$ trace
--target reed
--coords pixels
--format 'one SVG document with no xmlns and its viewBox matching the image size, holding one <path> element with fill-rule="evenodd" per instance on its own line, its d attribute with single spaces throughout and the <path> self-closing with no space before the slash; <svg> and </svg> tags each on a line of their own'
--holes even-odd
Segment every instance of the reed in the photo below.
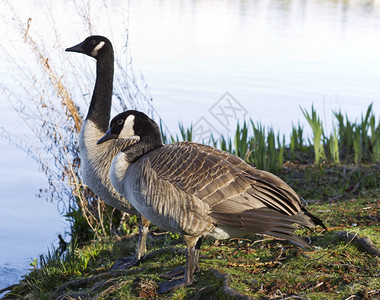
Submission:
<svg viewBox="0 0 380 300">
<path fill-rule="evenodd" d="M 333 112 L 336 119 L 337 125 L 333 121 L 332 130 L 329 136 L 325 135 L 322 123 L 313 105 L 310 114 L 306 109 L 300 108 L 313 131 L 313 139 L 308 141 L 308 147 L 304 135 L 304 129 L 300 124 L 292 126 L 289 145 L 285 145 L 285 134 L 275 133 L 273 128 L 266 129 L 261 123 L 250 120 L 250 129 L 245 121 L 240 126 L 238 122 L 233 139 L 223 135 L 218 138 L 212 135 L 209 142 L 212 146 L 237 155 L 257 168 L 277 173 L 281 170 L 285 160 L 299 160 L 307 162 L 313 159 L 316 166 L 322 159 L 340 165 L 342 158 L 346 164 L 352 162 L 357 165 L 361 162 L 380 162 L 380 125 L 373 113 L 371 103 L 359 122 L 352 122 L 340 112 Z M 180 123 L 179 128 L 182 140 L 191 140 L 191 127 L 187 129 Z M 169 138 L 163 132 L 163 141 L 180 141 L 178 136 Z M 309 154 L 310 150 L 314 152 L 314 158 Z M 329 154 L 326 158 L 325 150 Z"/>
<path fill-rule="evenodd" d="M 192 132 L 193 132 L 192 126 L 191 124 L 189 128 L 185 128 L 183 124 L 179 123 L 179 128 L 182 140 L 183 141 L 192 141 L 192 136 L 193 136 Z M 177 137 L 177 141 L 179 141 L 178 135 Z"/>
<path fill-rule="evenodd" d="M 369 138 L 368 133 L 370 126 L 370 120 L 372 113 L 372 108 L 373 104 L 371 103 L 367 109 L 366 114 L 361 116 L 361 122 L 354 126 L 354 138 L 353 142 L 354 156 L 354 161 L 357 166 L 363 159 L 367 159 L 370 152 L 369 148 L 370 136 Z"/>
<path fill-rule="evenodd" d="M 341 112 L 333 112 L 338 122 L 338 128 L 340 148 L 342 157 L 347 161 L 353 160 L 356 165 L 363 161 L 366 162 L 379 162 L 379 148 L 378 144 L 379 134 L 379 124 L 376 125 L 376 119 L 372 109 L 373 109 L 373 102 L 368 107 L 365 114 L 362 114 L 360 122 L 351 122 L 348 118 L 346 114 L 345 118 Z"/>
<path fill-rule="evenodd" d="M 238 121 L 237 126 L 235 133 L 234 142 L 234 149 L 233 153 L 242 158 L 246 160 L 248 160 L 247 154 L 248 155 L 249 154 L 248 133 L 248 128 L 246 123 L 244 120 L 242 128 L 240 126 Z"/>
<path fill-rule="evenodd" d="M 274 131 L 272 127 L 270 127 L 268 131 L 267 138 L 267 153 L 266 158 L 268 165 L 267 164 L 267 169 L 273 171 L 277 170 L 277 151 L 275 142 L 276 142 Z"/>
<path fill-rule="evenodd" d="M 234 152 L 232 144 L 232 140 L 231 139 L 226 137 L 223 135 L 221 135 L 219 141 L 220 149 L 224 151 L 232 153 Z"/>
<path fill-rule="evenodd" d="M 371 154 L 371 158 L 373 162 L 378 163 L 380 162 L 380 123 L 379 121 L 376 126 L 376 122 L 375 117 L 373 114 L 370 119 L 371 138 L 370 143 L 371 141 L 371 150 L 372 148 Z"/>
<path fill-rule="evenodd" d="M 304 151 L 303 128 L 298 122 L 298 124 L 297 128 L 293 123 L 292 126 L 292 130 L 290 136 L 290 145 L 289 143 L 290 157 L 292 160 L 296 159 L 297 155 L 300 151 Z"/>
<path fill-rule="evenodd" d="M 211 134 L 209 144 L 213 146 L 214 148 L 218 148 L 219 146 L 219 139 L 215 138 L 213 134 Z"/>
<path fill-rule="evenodd" d="M 363 151 L 362 143 L 362 139 L 361 128 L 358 126 L 356 126 L 354 132 L 353 145 L 354 155 L 354 159 L 355 165 L 358 165 L 361 159 L 363 154 L 362 149 Z"/>
<path fill-rule="evenodd" d="M 333 132 L 331 133 L 329 138 L 327 138 L 327 145 L 329 150 L 330 158 L 333 163 L 338 164 L 340 163 L 339 154 L 339 140 L 336 128 L 333 125 Z"/>
<path fill-rule="evenodd" d="M 338 122 L 338 133 L 339 137 L 340 147 L 342 154 L 345 158 L 352 154 L 353 152 L 353 144 L 355 125 L 349 121 L 347 115 L 344 117 L 342 113 L 340 111 L 338 112 L 334 112 L 334 114 Z"/>
<path fill-rule="evenodd" d="M 170 140 L 171 136 L 167 137 L 169 136 L 167 135 L 164 127 L 163 124 L 162 120 L 160 118 L 159 127 L 160 125 L 160 130 L 163 144 L 168 144 L 169 142 L 169 138 Z"/>
<path fill-rule="evenodd" d="M 280 137 L 280 133 L 278 133 L 277 137 L 278 153 L 277 166 L 277 170 L 275 171 L 281 171 L 283 166 L 285 157 L 284 158 L 285 148 L 285 135 L 282 136 L 282 141 L 281 143 Z"/>
<path fill-rule="evenodd" d="M 253 137 L 250 139 L 250 143 L 252 151 L 252 161 L 253 163 L 257 168 L 266 170 L 267 168 L 266 153 L 266 147 L 265 128 L 262 124 L 258 123 L 255 126 L 255 124 L 251 119 L 251 125 L 253 132 Z"/>
<path fill-rule="evenodd" d="M 291 158 L 294 159 L 296 158 L 296 152 L 298 149 L 298 138 L 299 140 L 298 133 L 296 128 L 293 123 L 292 126 L 292 131 L 290 137 L 290 142 L 289 146 L 291 155 Z"/>
<path fill-rule="evenodd" d="M 322 138 L 323 133 L 323 129 L 322 122 L 316 112 L 313 105 L 312 105 L 310 114 L 306 109 L 305 109 L 301 107 L 301 110 L 307 121 L 312 129 L 313 133 L 313 137 L 314 157 L 314 164 L 318 166 L 320 159 L 325 159 L 325 154 L 324 149 L 321 138 Z"/>
</svg>

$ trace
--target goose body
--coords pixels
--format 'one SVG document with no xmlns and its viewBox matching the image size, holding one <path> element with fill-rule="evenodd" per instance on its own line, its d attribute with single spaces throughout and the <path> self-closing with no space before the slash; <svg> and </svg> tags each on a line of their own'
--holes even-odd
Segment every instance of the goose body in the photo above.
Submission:
<svg viewBox="0 0 380 300">
<path fill-rule="evenodd" d="M 114 64 L 114 54 L 111 42 L 106 38 L 102 36 L 90 36 L 81 43 L 75 46 L 66 49 L 66 51 L 82 53 L 87 55 L 96 59 L 96 81 L 88 113 L 80 131 L 79 138 L 79 146 L 82 172 L 84 181 L 95 194 L 111 206 L 127 213 L 136 214 L 137 212 L 127 199 L 117 192 L 111 182 L 109 174 L 110 167 L 113 159 L 123 148 L 122 144 L 115 141 L 105 144 L 97 144 L 97 141 L 104 135 L 108 128 L 110 119 L 113 86 Z M 143 256 L 145 252 L 145 242 L 148 231 L 149 221 L 142 218 L 143 225 L 140 229 L 140 237 L 137 252 L 136 259 L 131 259 L 131 263 L 135 262 Z"/>
<path fill-rule="evenodd" d="M 249 165 L 235 155 L 201 144 L 185 142 L 162 146 L 158 125 L 144 114 L 136 111 L 127 111 L 116 116 L 111 122 L 111 127 L 99 143 L 109 140 L 129 141 L 130 145 L 118 154 L 113 161 L 110 170 L 111 182 L 119 193 L 125 196 L 138 211 L 159 227 L 181 234 L 187 245 L 187 258 L 185 280 L 177 282 L 171 282 L 161 285 L 161 291 L 164 292 L 174 287 L 193 283 L 193 273 L 197 269 L 199 250 L 197 244 L 202 236 L 223 239 L 234 237 L 241 237 L 251 234 L 265 234 L 289 240 L 299 245 L 308 247 L 307 243 L 292 232 L 296 229 L 294 223 L 310 228 L 323 224 L 320 220 L 309 213 L 301 206 L 299 197 L 294 190 L 278 177 L 268 172 L 259 170 Z"/>
<path fill-rule="evenodd" d="M 81 166 L 83 177 L 86 183 L 93 192 L 100 198 L 105 201 L 110 205 L 124 212 L 134 214 L 138 213 L 131 204 L 122 196 L 117 192 L 111 182 L 109 174 L 110 167 L 113 159 L 122 149 L 119 149 L 115 143 L 97 145 L 97 141 L 104 135 L 105 131 L 104 132 L 97 127 L 95 123 L 90 120 L 85 120 L 80 132 L 79 139 Z"/>
<path fill-rule="evenodd" d="M 232 155 L 204 145 L 188 142 L 182 142 L 163 146 L 150 152 L 132 164 L 126 163 L 127 154 L 123 151 L 114 158 L 110 171 L 111 180 L 118 192 L 126 196 L 134 207 L 149 220 L 161 228 L 189 236 L 206 236 L 218 239 L 224 239 L 234 237 L 240 237 L 254 233 L 266 234 L 288 239 L 303 246 L 307 246 L 304 241 L 291 233 L 296 228 L 291 224 L 298 223 L 307 227 L 314 227 L 315 225 L 310 217 L 301 207 L 298 196 L 294 191 L 279 178 L 267 172 L 258 170 L 248 165 L 242 160 Z M 227 161 L 230 156 L 233 161 Z"/>
</svg>

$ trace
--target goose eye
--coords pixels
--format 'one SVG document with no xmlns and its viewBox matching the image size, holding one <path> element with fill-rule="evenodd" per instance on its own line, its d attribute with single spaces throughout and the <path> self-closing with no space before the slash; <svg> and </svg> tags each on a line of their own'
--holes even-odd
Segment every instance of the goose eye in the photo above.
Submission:
<svg viewBox="0 0 380 300">
<path fill-rule="evenodd" d="M 117 119 L 117 124 L 120 125 L 122 125 L 124 121 L 123 119 L 119 119 L 118 121 Z"/>
<path fill-rule="evenodd" d="M 95 45 L 96 43 L 96 41 L 94 40 L 92 40 L 90 41 L 91 45 Z"/>
</svg>

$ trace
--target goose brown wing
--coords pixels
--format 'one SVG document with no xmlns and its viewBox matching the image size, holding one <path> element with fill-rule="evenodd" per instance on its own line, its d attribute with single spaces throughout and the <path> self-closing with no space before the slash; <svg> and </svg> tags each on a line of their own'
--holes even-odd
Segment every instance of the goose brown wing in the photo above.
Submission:
<svg viewBox="0 0 380 300">
<path fill-rule="evenodd" d="M 178 189 L 186 193 L 193 195 L 208 205 L 212 213 L 237 213 L 258 208 L 267 207 L 288 215 L 297 214 L 300 210 L 299 199 L 296 193 L 285 183 L 277 177 L 269 173 L 255 169 L 236 156 L 205 145 L 185 142 L 165 146 L 156 150 L 150 155 L 151 167 L 157 174 L 159 179 L 168 181 Z"/>
<path fill-rule="evenodd" d="M 232 204 L 229 200 L 213 208 L 210 215 L 220 224 L 249 231 L 249 232 L 265 234 L 288 240 L 303 247 L 310 247 L 304 240 L 293 233 L 296 228 L 293 224 L 296 223 L 309 228 L 319 225 L 326 230 L 328 230 L 321 220 L 310 213 L 300 205 L 300 198 L 291 187 L 278 177 L 268 172 L 256 169 L 246 163 L 241 159 L 229 153 L 211 147 L 206 145 L 198 145 L 199 148 L 212 153 L 222 158 L 241 170 L 248 174 L 250 179 L 254 179 L 254 183 L 247 192 L 249 198 L 253 198 L 266 205 L 262 207 L 243 211 L 239 213 L 230 213 L 225 204 Z M 245 198 L 247 195 L 240 195 Z"/>
<path fill-rule="evenodd" d="M 250 178 L 254 179 L 254 188 L 257 188 L 256 196 L 266 203 L 266 205 L 280 211 L 282 211 L 288 214 L 294 214 L 300 210 L 300 198 L 294 190 L 280 178 L 266 171 L 256 169 L 235 155 L 206 145 L 200 144 L 197 146 L 203 150 L 214 154 L 223 159 L 248 174 Z M 267 197 L 273 200 L 272 202 L 268 199 L 266 200 Z"/>
</svg>

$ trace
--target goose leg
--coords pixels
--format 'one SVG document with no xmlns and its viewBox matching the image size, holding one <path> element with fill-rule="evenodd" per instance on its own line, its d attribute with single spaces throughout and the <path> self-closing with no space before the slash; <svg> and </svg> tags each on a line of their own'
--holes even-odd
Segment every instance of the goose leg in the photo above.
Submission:
<svg viewBox="0 0 380 300">
<path fill-rule="evenodd" d="M 146 254 L 146 243 L 147 237 L 149 230 L 150 221 L 141 215 L 140 214 L 141 223 L 139 229 L 139 238 L 137 246 L 136 251 L 137 260 L 140 261 L 142 257 Z"/>
<path fill-rule="evenodd" d="M 199 237 L 195 237 L 193 241 L 194 246 L 188 246 L 186 249 L 186 263 L 184 275 L 184 278 L 179 280 L 174 280 L 166 282 L 160 283 L 158 290 L 158 293 L 161 294 L 166 293 L 176 288 L 191 285 L 194 281 L 194 274 L 199 268 L 198 262 L 199 258 L 200 247 L 200 243 L 197 243 Z"/>
<path fill-rule="evenodd" d="M 186 268 L 183 266 L 179 267 L 160 275 L 161 278 L 163 278 L 171 280 L 176 280 L 184 278 Z M 194 260 L 196 264 L 195 273 L 200 271 L 199 264 L 198 266 L 199 255 L 200 251 L 198 251 L 198 258 L 197 256 Z M 200 249 L 202 242 L 202 238 L 199 238 L 199 239 L 196 244 L 195 248 L 199 250 L 201 250 Z"/>
<path fill-rule="evenodd" d="M 136 253 L 130 256 L 123 258 L 117 260 L 111 268 L 110 270 L 115 270 L 126 269 L 131 267 L 137 264 L 145 254 L 146 252 L 146 243 L 147 237 L 149 230 L 150 221 L 145 218 L 141 215 L 140 214 L 141 223 L 140 221 L 139 232 L 139 238 L 136 249 Z"/>
</svg>

